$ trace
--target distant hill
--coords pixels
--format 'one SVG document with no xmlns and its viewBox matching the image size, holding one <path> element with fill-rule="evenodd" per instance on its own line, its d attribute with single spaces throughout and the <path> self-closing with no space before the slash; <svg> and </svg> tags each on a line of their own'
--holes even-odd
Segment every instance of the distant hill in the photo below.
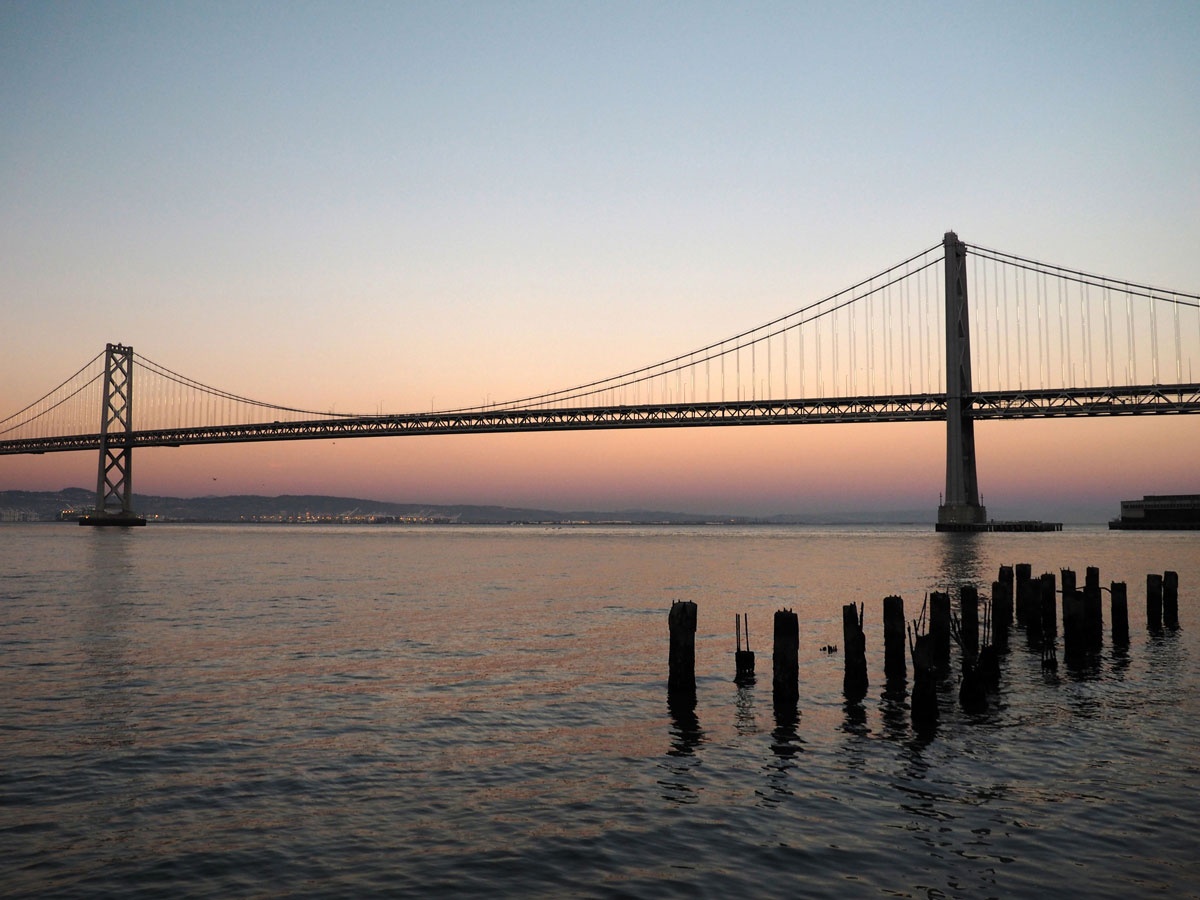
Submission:
<svg viewBox="0 0 1200 900">
<path fill-rule="evenodd" d="M 448 522 L 465 524 L 546 523 L 588 522 L 592 523 L 669 524 L 790 524 L 929 523 L 930 512 L 911 510 L 844 514 L 824 512 L 804 515 L 780 515 L 757 517 L 717 514 L 709 515 L 634 509 L 609 511 L 593 510 L 570 511 L 479 505 L 393 503 L 368 499 L 309 495 L 284 495 L 276 497 L 241 495 L 183 498 L 134 494 L 134 510 L 148 519 L 173 522 L 388 521 Z M 69 488 L 55 492 L 0 491 L 0 521 L 55 521 L 62 517 L 71 518 L 94 504 L 94 492 L 81 488 Z"/>
<path fill-rule="evenodd" d="M 395 503 L 367 499 L 313 495 L 287 495 L 277 496 L 239 495 L 184 498 L 134 494 L 133 505 L 137 513 L 151 519 L 187 522 L 215 522 L 345 520 L 358 521 L 377 520 L 440 521 L 467 524 L 496 524 L 518 522 L 621 522 L 640 523 L 663 522 L 682 524 L 716 521 L 745 523 L 750 520 L 745 517 L 715 517 L 673 512 L 638 510 L 602 511 L 570 511 L 478 505 L 451 505 Z M 55 492 L 0 491 L 0 518 L 9 521 L 54 521 L 63 516 L 64 511 L 82 511 L 94 504 L 95 493 L 78 487 Z"/>
</svg>

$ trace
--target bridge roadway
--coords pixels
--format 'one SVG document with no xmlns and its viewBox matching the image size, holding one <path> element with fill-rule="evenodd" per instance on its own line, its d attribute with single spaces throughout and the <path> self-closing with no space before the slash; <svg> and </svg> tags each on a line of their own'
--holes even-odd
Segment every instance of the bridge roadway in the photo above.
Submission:
<svg viewBox="0 0 1200 900">
<path fill-rule="evenodd" d="M 946 401 L 943 393 L 868 397 L 531 409 L 482 409 L 467 411 L 336 418 L 315 420 L 132 431 L 127 435 L 109 435 L 110 446 L 145 447 L 410 435 L 559 431 L 640 428 L 876 422 L 923 422 L 946 421 Z M 971 397 L 972 418 L 978 420 L 1200 413 L 1200 384 L 975 392 Z M 0 441 L 0 455 L 29 454 L 100 449 L 99 433 Z"/>
</svg>

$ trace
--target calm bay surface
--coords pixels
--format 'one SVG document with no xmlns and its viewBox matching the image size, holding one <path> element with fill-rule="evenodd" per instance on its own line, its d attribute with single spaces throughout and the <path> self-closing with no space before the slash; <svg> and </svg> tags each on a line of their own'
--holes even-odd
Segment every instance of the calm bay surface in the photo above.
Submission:
<svg viewBox="0 0 1200 900">
<path fill-rule="evenodd" d="M 835 897 L 1196 896 L 1200 875 L 1194 844 L 1200 809 L 1199 535 L 1074 528 L 1059 534 L 938 535 L 925 528 L 152 526 L 134 530 L 85 529 L 65 524 L 0 527 L 0 894 L 16 897 L 368 897 L 372 896 Z M 954 676 L 944 682 L 937 731 L 914 734 L 903 692 L 884 690 L 881 598 L 898 592 L 914 618 L 927 591 L 974 583 L 987 595 L 1000 565 L 1021 562 L 1038 573 L 1100 566 L 1102 583 L 1129 583 L 1130 647 L 1113 648 L 1106 623 L 1103 651 L 1086 665 L 1046 674 L 1018 628 L 1003 662 L 1002 686 L 984 715 L 959 709 Z M 666 692 L 667 612 L 673 599 L 695 600 L 699 607 L 696 701 L 670 701 Z M 771 613 L 784 606 L 799 613 L 801 635 L 799 708 L 771 702 Z M 861 703 L 842 696 L 843 657 L 818 650 L 841 641 L 841 604 L 864 602 L 870 687 Z M 1181 630 L 1152 633 L 1145 628 L 1145 574 L 1179 572 Z M 733 614 L 748 613 L 759 682 L 746 688 L 733 684 Z"/>
</svg>

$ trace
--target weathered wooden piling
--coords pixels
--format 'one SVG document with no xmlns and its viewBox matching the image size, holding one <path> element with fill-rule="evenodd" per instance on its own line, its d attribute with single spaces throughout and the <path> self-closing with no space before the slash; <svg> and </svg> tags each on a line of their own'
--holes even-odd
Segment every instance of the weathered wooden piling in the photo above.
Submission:
<svg viewBox="0 0 1200 900">
<path fill-rule="evenodd" d="M 1064 591 L 1062 604 L 1064 647 L 1065 654 L 1069 657 L 1076 656 L 1083 653 L 1087 643 L 1088 625 L 1083 592 L 1073 589 L 1067 592 L 1064 584 Z"/>
<path fill-rule="evenodd" d="M 1086 627 L 1085 636 L 1088 646 L 1097 651 L 1103 643 L 1103 616 L 1102 597 L 1097 574 L 1097 581 L 1089 577 L 1083 591 Z"/>
<path fill-rule="evenodd" d="M 1046 640 L 1057 636 L 1058 632 L 1057 622 L 1058 618 L 1057 605 L 1056 576 L 1052 573 L 1045 573 L 1040 576 L 1040 591 L 1039 616 L 1041 633 Z"/>
<path fill-rule="evenodd" d="M 1015 611 L 1018 624 L 1028 625 L 1031 615 L 1031 608 L 1034 607 L 1031 564 L 1016 564 L 1015 571 Z"/>
<path fill-rule="evenodd" d="M 844 691 L 848 697 L 861 698 L 868 685 L 867 665 L 865 651 L 865 636 L 863 630 L 863 607 L 851 603 L 843 606 L 843 634 L 845 667 L 844 678 Z"/>
<path fill-rule="evenodd" d="M 1075 571 L 1070 569 L 1060 569 L 1060 576 L 1061 592 L 1065 604 L 1065 598 L 1077 588 Z"/>
<path fill-rule="evenodd" d="M 936 725 L 938 713 L 936 686 L 936 665 L 934 659 L 934 640 L 931 632 L 918 635 L 910 629 L 909 636 L 914 676 L 911 703 L 911 714 L 914 727 L 920 730 Z"/>
<path fill-rule="evenodd" d="M 799 640 L 798 617 L 794 611 L 783 609 L 775 612 L 773 623 L 773 690 L 777 702 L 794 700 L 798 698 L 798 646 Z"/>
<path fill-rule="evenodd" d="M 1127 591 L 1125 582 L 1112 582 L 1110 587 L 1112 634 L 1112 642 L 1114 646 L 1128 645 L 1129 641 L 1128 613 L 1127 604 Z"/>
<path fill-rule="evenodd" d="M 1018 612 L 1017 618 L 1025 627 L 1027 638 L 1031 646 L 1038 646 L 1042 639 L 1042 616 L 1041 612 L 1043 584 L 1040 577 L 1031 577 L 1023 580 L 1018 577 L 1018 603 L 1021 608 Z"/>
<path fill-rule="evenodd" d="M 1164 625 L 1168 628 L 1179 629 L 1178 608 L 1178 574 L 1173 571 L 1168 571 L 1163 574 L 1162 587 L 1162 612 Z"/>
<path fill-rule="evenodd" d="M 929 634 L 932 639 L 933 664 L 940 671 L 949 670 L 950 660 L 951 630 L 951 608 L 949 595 L 941 592 L 932 592 L 929 597 Z"/>
<path fill-rule="evenodd" d="M 1099 571 L 1098 567 L 1094 567 L 1088 566 L 1085 572 L 1085 588 L 1090 587 L 1099 589 L 1100 585 L 1099 576 Z"/>
<path fill-rule="evenodd" d="M 745 616 L 745 650 L 742 649 L 742 640 L 743 616 L 735 613 L 735 628 L 737 636 L 737 641 L 735 653 L 735 681 L 739 683 L 753 682 L 755 674 L 755 656 L 750 647 L 748 620 L 748 615 Z"/>
<path fill-rule="evenodd" d="M 1007 627 L 1013 623 L 1013 607 L 1015 595 L 1014 584 L 1014 572 L 1012 566 L 1000 566 L 997 583 L 1004 586 L 1007 600 L 1006 609 L 997 609 L 995 600 L 996 594 L 995 589 L 993 595 L 994 621 L 999 622 L 1004 619 L 1006 613 L 1008 619 L 1003 621 L 1007 633 Z"/>
<path fill-rule="evenodd" d="M 1012 583 L 1011 578 L 1007 583 L 1003 581 L 997 581 L 992 584 L 991 620 L 993 645 L 999 650 L 1007 647 L 1010 626 L 1012 621 Z"/>
<path fill-rule="evenodd" d="M 668 691 L 695 691 L 695 637 L 697 618 L 697 607 L 694 601 L 674 601 L 669 613 L 669 624 L 670 638 Z"/>
<path fill-rule="evenodd" d="M 1147 595 L 1146 608 L 1148 629 L 1155 630 L 1162 628 L 1162 613 L 1163 579 L 1162 575 L 1156 574 L 1147 574 Z"/>
<path fill-rule="evenodd" d="M 978 656 L 979 646 L 979 605 L 977 589 L 972 585 L 963 585 L 960 590 L 960 607 L 961 637 L 964 654 L 974 657 Z"/>
<path fill-rule="evenodd" d="M 887 681 L 902 681 L 907 679 L 907 670 L 905 640 L 905 626 L 903 600 L 901 596 L 888 596 L 883 599 L 883 613 L 885 664 L 885 677 Z"/>
<path fill-rule="evenodd" d="M 982 685 L 986 691 L 994 691 L 998 690 L 1001 674 L 999 658 L 996 645 L 992 642 L 981 646 L 976 669 Z"/>
</svg>

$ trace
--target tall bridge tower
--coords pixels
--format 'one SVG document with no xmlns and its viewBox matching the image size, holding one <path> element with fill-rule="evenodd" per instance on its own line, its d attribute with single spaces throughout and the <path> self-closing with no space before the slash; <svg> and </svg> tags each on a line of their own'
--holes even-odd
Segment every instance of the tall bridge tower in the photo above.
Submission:
<svg viewBox="0 0 1200 900">
<path fill-rule="evenodd" d="M 981 531 L 987 528 L 986 509 L 980 504 L 976 468 L 975 442 L 971 409 L 971 361 L 965 245 L 953 231 L 944 234 L 947 438 L 946 483 L 944 501 L 938 508 L 936 531 Z"/>
<path fill-rule="evenodd" d="M 145 525 L 145 519 L 134 514 L 131 505 L 132 483 L 132 452 L 133 352 L 130 346 L 110 343 L 106 346 L 101 418 L 100 450 L 95 511 L 79 520 L 81 525 Z"/>
</svg>

